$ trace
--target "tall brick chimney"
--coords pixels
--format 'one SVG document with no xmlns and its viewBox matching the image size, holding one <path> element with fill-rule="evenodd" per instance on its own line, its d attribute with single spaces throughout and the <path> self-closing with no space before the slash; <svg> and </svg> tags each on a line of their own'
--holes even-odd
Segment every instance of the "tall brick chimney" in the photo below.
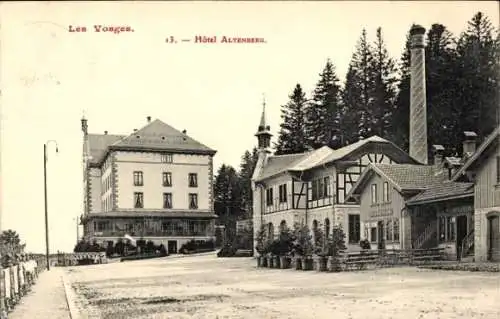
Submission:
<svg viewBox="0 0 500 319">
<path fill-rule="evenodd" d="M 413 25 L 410 31 L 411 49 L 411 77 L 410 100 L 410 120 L 409 151 L 411 157 L 423 164 L 428 164 L 427 124 L 426 99 L 425 52 L 424 47 L 424 40 L 425 28 L 419 25 Z"/>
</svg>

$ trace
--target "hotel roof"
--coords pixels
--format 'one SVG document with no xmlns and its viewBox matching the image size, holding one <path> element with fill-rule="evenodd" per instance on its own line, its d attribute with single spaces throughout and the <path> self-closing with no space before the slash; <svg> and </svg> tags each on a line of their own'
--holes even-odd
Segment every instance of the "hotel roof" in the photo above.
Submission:
<svg viewBox="0 0 500 319">
<path fill-rule="evenodd" d="M 214 155 L 216 151 L 202 144 L 184 133 L 157 119 L 129 135 L 88 134 L 90 154 L 92 156 L 91 163 L 96 164 L 102 162 L 109 150 L 130 150 L 165 151 Z"/>
</svg>

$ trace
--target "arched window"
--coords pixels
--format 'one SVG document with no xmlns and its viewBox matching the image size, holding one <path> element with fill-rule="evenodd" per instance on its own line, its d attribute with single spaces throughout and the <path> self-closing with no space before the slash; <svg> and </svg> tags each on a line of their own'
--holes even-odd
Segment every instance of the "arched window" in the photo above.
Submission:
<svg viewBox="0 0 500 319">
<path fill-rule="evenodd" d="M 313 222 L 313 230 L 317 230 L 318 226 L 318 222 L 319 221 L 315 220 Z"/>
<path fill-rule="evenodd" d="M 287 226 L 287 224 L 285 220 L 282 220 L 280 224 L 280 232 L 285 230 Z"/>
<path fill-rule="evenodd" d="M 330 222 L 329 218 L 326 218 L 325 221 L 325 236 L 327 239 L 330 235 Z"/>
</svg>

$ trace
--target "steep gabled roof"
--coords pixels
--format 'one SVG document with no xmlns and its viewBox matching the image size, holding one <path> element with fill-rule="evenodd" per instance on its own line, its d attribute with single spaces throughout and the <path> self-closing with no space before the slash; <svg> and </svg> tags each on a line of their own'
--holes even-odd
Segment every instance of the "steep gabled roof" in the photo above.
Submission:
<svg viewBox="0 0 500 319">
<path fill-rule="evenodd" d="M 474 195 L 474 183 L 463 183 L 448 181 L 446 181 L 439 184 L 430 187 L 424 191 L 418 194 L 406 201 L 407 205 L 416 205 L 452 199 L 460 198 L 473 197 Z"/>
<path fill-rule="evenodd" d="M 370 144 L 384 144 L 390 147 L 393 152 L 399 156 L 407 159 L 408 162 L 419 164 L 396 145 L 389 141 L 377 136 L 372 136 L 370 137 L 359 141 L 341 148 L 334 150 L 326 146 L 324 146 L 316 150 L 303 153 L 279 156 L 270 156 L 260 175 L 256 180 L 262 180 L 283 172 L 290 171 L 300 172 L 305 171 L 344 159 L 355 152 Z"/>
<path fill-rule="evenodd" d="M 300 162 L 304 158 L 312 152 L 308 152 L 304 153 L 300 153 L 283 155 L 271 156 L 267 157 L 267 162 L 263 169 L 261 173 L 255 180 L 262 180 L 269 177 L 276 175 L 285 171 L 287 171 L 288 167 L 292 167 L 296 163 Z"/>
<path fill-rule="evenodd" d="M 391 183 L 399 192 L 416 191 L 421 191 L 438 184 L 442 183 L 443 179 L 442 174 L 436 174 L 435 167 L 427 165 L 401 164 L 390 164 L 370 163 L 358 179 L 358 180 L 347 196 L 347 198 L 353 197 L 360 195 L 366 185 L 374 174 L 377 174 L 381 176 Z"/>
<path fill-rule="evenodd" d="M 107 153 L 110 149 L 121 150 L 142 150 L 187 152 L 201 154 L 215 154 L 215 151 L 197 141 L 185 134 L 158 119 L 149 123 L 141 129 L 129 135 L 88 134 L 88 140 L 91 158 L 90 162 L 93 164 L 98 164 L 102 162 Z"/>
<path fill-rule="evenodd" d="M 468 171 L 474 169 L 479 163 L 489 148 L 494 147 L 498 147 L 500 135 L 500 124 L 484 141 L 470 157 L 466 161 L 464 164 L 456 173 L 452 178 L 452 182 L 457 180 Z"/>
</svg>

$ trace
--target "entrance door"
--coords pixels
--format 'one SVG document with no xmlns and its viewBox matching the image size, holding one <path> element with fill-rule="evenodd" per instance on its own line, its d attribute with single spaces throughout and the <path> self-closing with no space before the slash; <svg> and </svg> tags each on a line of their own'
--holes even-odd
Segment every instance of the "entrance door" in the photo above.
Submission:
<svg viewBox="0 0 500 319">
<path fill-rule="evenodd" d="M 500 261 L 500 216 L 493 216 L 488 219 L 488 260 L 495 261 Z"/>
<path fill-rule="evenodd" d="M 385 249 L 385 245 L 384 228 L 384 223 L 383 221 L 379 221 L 377 224 L 378 234 L 377 239 L 378 237 L 378 249 Z"/>
<path fill-rule="evenodd" d="M 177 241 L 168 241 L 168 252 L 169 254 L 176 253 L 177 253 Z"/>
<path fill-rule="evenodd" d="M 460 259 L 462 254 L 462 245 L 463 241 L 467 235 L 467 216 L 460 216 L 456 217 L 457 222 L 456 223 L 457 230 L 456 243 L 456 247 L 457 259 Z"/>
</svg>

